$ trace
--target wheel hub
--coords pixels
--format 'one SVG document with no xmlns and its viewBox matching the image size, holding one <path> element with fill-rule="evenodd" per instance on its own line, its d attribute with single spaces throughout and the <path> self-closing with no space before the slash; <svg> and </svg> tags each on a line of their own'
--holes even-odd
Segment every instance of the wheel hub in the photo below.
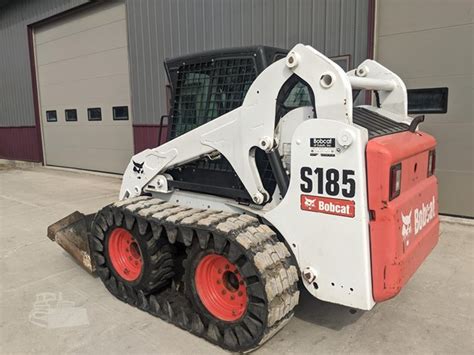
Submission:
<svg viewBox="0 0 474 355">
<path fill-rule="evenodd" d="M 221 320 L 228 321 L 235 321 L 241 318 L 244 314 L 247 308 L 247 291 L 246 286 L 236 266 L 229 261 L 226 257 L 216 254 L 208 254 L 199 263 L 196 269 L 195 276 L 195 282 L 196 290 L 201 301 L 205 307 L 212 315 Z"/>
<path fill-rule="evenodd" d="M 109 255 L 113 268 L 120 277 L 127 281 L 131 282 L 136 280 L 141 276 L 143 265 L 143 261 L 138 243 L 136 241 L 132 235 L 128 230 L 121 228 L 114 229 L 109 237 L 108 248 Z"/>
</svg>

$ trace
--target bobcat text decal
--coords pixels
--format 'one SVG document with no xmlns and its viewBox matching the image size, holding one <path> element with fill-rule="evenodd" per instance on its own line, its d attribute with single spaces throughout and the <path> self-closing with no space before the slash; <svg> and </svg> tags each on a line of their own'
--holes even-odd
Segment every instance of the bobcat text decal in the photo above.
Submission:
<svg viewBox="0 0 474 355">
<path fill-rule="evenodd" d="M 413 230 L 413 235 L 416 236 L 428 224 L 435 218 L 436 214 L 435 205 L 436 207 L 435 197 L 433 196 L 431 200 L 425 204 L 423 202 L 419 208 L 411 209 L 409 213 L 405 214 L 401 211 L 402 229 L 402 236 L 405 244 L 409 245 L 410 241 L 409 238 Z M 412 229 L 412 223 L 415 226 Z"/>
<path fill-rule="evenodd" d="M 351 217 L 351 218 L 355 216 L 355 205 L 354 201 L 339 199 L 325 197 L 306 195 L 302 194 L 301 197 L 301 209 L 307 211 L 329 214 L 341 216 L 346 217 Z"/>
</svg>

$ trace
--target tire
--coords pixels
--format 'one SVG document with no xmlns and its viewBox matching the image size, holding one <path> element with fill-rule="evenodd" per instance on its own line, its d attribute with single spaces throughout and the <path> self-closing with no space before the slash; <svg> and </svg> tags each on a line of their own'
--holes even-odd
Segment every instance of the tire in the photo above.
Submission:
<svg viewBox="0 0 474 355">
<path fill-rule="evenodd" d="M 247 351 L 260 345 L 268 331 L 279 322 L 292 315 L 292 310 L 298 302 L 299 293 L 297 287 L 298 274 L 295 266 L 291 265 L 290 253 L 284 244 L 276 241 L 274 233 L 265 225 L 247 227 L 245 234 L 222 233 L 228 229 L 224 224 L 220 224 L 215 232 L 203 239 L 195 240 L 189 249 L 185 264 L 185 287 L 187 296 L 206 325 L 210 337 L 215 336 L 220 346 L 235 351 Z"/>
<path fill-rule="evenodd" d="M 104 208 L 98 212 L 92 224 L 90 244 L 92 257 L 96 265 L 98 274 L 109 291 L 120 299 L 132 304 L 137 302 L 138 293 L 146 295 L 161 289 L 168 285 L 174 275 L 174 266 L 173 249 L 166 238 L 159 235 L 154 235 L 149 223 L 132 214 L 124 208 L 111 205 Z"/>
</svg>

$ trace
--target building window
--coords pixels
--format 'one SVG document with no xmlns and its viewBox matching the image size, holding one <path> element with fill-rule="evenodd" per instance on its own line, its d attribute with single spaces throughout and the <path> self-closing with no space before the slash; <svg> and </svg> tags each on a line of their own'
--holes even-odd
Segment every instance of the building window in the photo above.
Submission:
<svg viewBox="0 0 474 355">
<path fill-rule="evenodd" d="M 129 119 L 128 106 L 116 106 L 118 107 L 113 107 L 113 120 L 127 120 Z"/>
<path fill-rule="evenodd" d="M 345 72 L 349 71 L 350 67 L 350 59 L 351 59 L 350 55 L 341 55 L 343 56 L 331 57 L 330 58 L 330 59 L 340 66 Z"/>
<path fill-rule="evenodd" d="M 77 121 L 77 110 L 75 109 L 66 109 L 65 112 L 65 120 L 68 121 Z"/>
<path fill-rule="evenodd" d="M 47 122 L 57 122 L 57 114 L 56 110 L 49 110 L 51 111 L 46 111 L 46 118 Z"/>
<path fill-rule="evenodd" d="M 88 120 L 91 121 L 101 121 L 102 119 L 101 108 L 88 108 Z"/>
</svg>

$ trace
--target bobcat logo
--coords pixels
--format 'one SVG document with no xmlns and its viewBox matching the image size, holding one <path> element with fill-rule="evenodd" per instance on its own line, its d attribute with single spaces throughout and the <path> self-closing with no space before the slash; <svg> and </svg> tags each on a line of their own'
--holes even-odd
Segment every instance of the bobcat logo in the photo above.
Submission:
<svg viewBox="0 0 474 355">
<path fill-rule="evenodd" d="M 133 167 L 133 172 L 134 172 L 139 175 L 143 174 L 144 173 L 144 169 L 143 168 L 144 162 L 140 163 L 138 163 L 132 160 L 134 166 Z M 137 176 L 138 179 L 141 179 L 141 176 Z"/>
<path fill-rule="evenodd" d="M 310 208 L 315 207 L 315 203 L 316 201 L 315 199 L 311 199 L 307 197 L 305 197 L 305 201 L 304 203 L 307 208 Z"/>
<path fill-rule="evenodd" d="M 411 225 L 411 221 L 412 211 L 411 209 L 408 215 L 403 215 L 405 214 L 401 213 L 401 216 L 403 224 L 402 229 L 402 234 L 404 240 L 405 238 L 407 246 L 409 242 L 407 238 L 411 233 L 412 228 Z"/>
</svg>

